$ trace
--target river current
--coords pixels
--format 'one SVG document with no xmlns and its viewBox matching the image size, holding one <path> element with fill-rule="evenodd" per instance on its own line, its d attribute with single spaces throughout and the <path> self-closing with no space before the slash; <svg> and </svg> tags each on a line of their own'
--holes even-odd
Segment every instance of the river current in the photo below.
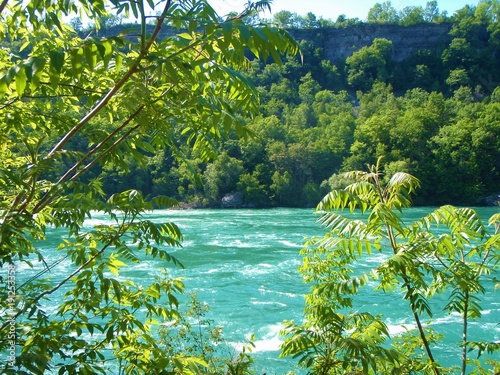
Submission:
<svg viewBox="0 0 500 375">
<path fill-rule="evenodd" d="M 183 247 L 170 252 L 186 267 L 181 269 L 170 263 L 148 260 L 123 270 L 122 277 L 146 284 L 166 268 L 171 276 L 184 278 L 187 294 L 196 291 L 200 300 L 210 306 L 209 318 L 222 327 L 225 339 L 234 349 L 239 349 L 251 334 L 255 335 L 253 354 L 257 374 L 282 374 L 292 370 L 297 371 L 294 360 L 279 358 L 280 332 L 284 319 L 299 322 L 303 319 L 304 295 L 309 291 L 297 270 L 301 263 L 299 252 L 303 245 L 304 238 L 323 234 L 312 209 L 278 209 L 204 210 L 159 210 L 149 213 L 144 217 L 156 222 L 174 222 L 179 226 L 184 236 Z M 483 316 L 479 323 L 473 323 L 469 332 L 474 339 L 500 341 L 500 300 L 499 291 L 484 295 Z M 374 314 L 385 312 L 388 318 L 387 323 L 391 332 L 395 334 L 401 331 L 403 326 L 412 327 L 408 308 L 386 309 L 391 300 L 368 294 L 361 298 L 366 310 Z M 456 364 L 460 352 L 451 350 L 452 345 L 460 340 L 459 326 L 460 316 L 447 315 L 433 317 L 432 324 L 447 336 L 447 340 L 440 349 L 447 364 Z M 411 208 L 405 212 L 406 220 L 416 220 L 429 212 L 432 208 Z M 487 220 L 499 208 L 478 208 L 483 219 Z M 102 223 L 103 219 L 98 214 L 86 222 L 86 226 Z M 64 265 L 54 271 L 64 273 Z"/>
</svg>

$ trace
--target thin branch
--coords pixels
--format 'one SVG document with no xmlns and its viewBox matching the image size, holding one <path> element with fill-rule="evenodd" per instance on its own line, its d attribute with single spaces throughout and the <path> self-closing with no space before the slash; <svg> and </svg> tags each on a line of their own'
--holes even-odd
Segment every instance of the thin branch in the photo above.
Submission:
<svg viewBox="0 0 500 375">
<path fill-rule="evenodd" d="M 89 169 L 94 166 L 97 162 L 114 149 L 126 139 L 127 139 L 129 135 L 140 127 L 140 125 L 138 124 L 130 129 L 116 141 L 110 147 L 104 151 L 82 169 L 70 179 L 70 181 L 74 181 Z"/>
<path fill-rule="evenodd" d="M 468 318 L 467 316 L 468 312 L 469 298 L 469 291 L 465 290 L 464 312 L 463 313 L 463 330 L 462 334 L 463 338 L 462 357 L 462 369 L 461 373 L 462 375 L 466 375 L 467 359 L 467 350 L 468 352 L 467 337 Z"/>
<path fill-rule="evenodd" d="M 98 151 L 102 148 L 102 146 L 117 134 L 117 133 L 128 125 L 145 107 L 145 105 L 141 105 L 125 122 L 118 127 L 105 138 L 100 142 L 91 150 L 79 161 L 68 170 L 56 183 L 56 185 L 62 182 L 68 178 L 78 168 L 87 160 Z"/>
<path fill-rule="evenodd" d="M 23 95 L 22 98 L 25 99 L 32 99 L 36 100 L 37 99 L 45 99 L 62 98 L 69 97 L 80 98 L 83 94 L 64 94 L 59 95 L 35 95 L 37 96 Z"/>
<path fill-rule="evenodd" d="M 44 274 L 50 271 L 56 266 L 66 259 L 69 256 L 67 255 L 63 257 L 54 262 L 50 265 L 46 265 L 46 267 L 19 286 L 18 285 L 17 289 L 21 289 L 26 285 L 37 279 Z"/>
<path fill-rule="evenodd" d="M 80 90 L 85 92 L 101 94 L 104 94 L 104 92 L 100 91 L 87 89 L 83 87 L 72 84 L 66 83 L 60 83 L 57 85 L 61 86 L 68 87 Z M 47 83 L 43 82 L 45 84 L 49 84 L 51 83 Z"/>
<path fill-rule="evenodd" d="M 54 185 L 51 190 L 44 195 L 34 208 L 32 213 L 36 213 L 51 201 L 50 197 L 61 191 L 61 188 L 53 189 L 59 184 L 63 182 L 82 165 L 87 160 L 98 151 L 121 130 L 125 128 L 134 118 L 138 116 L 145 107 L 144 104 L 137 108 L 137 110 L 133 113 L 119 126 L 104 139 L 91 150 L 80 160 L 74 165 L 62 176 L 59 179 Z M 115 148 L 129 136 L 134 131 L 139 127 L 139 125 L 135 125 L 117 140 L 114 144 L 104 151 L 93 161 L 87 165 L 79 172 L 72 177 L 69 181 L 73 181 L 94 165 L 107 154 Z M 163 99 L 163 97 L 176 85 L 172 85 L 159 96 L 160 97 L 151 103 L 154 103 Z"/>
<path fill-rule="evenodd" d="M 425 348 L 427 354 L 431 362 L 434 364 L 436 363 L 434 358 L 432 352 L 431 348 L 426 336 L 418 313 L 414 303 L 410 298 L 409 302 L 419 333 L 421 339 Z M 391 226 L 385 221 L 386 228 L 388 232 L 389 240 L 394 253 L 395 255 L 397 252 L 397 245 L 393 231 Z M 405 271 L 403 270 L 401 275 L 407 290 L 409 296 L 413 296 L 413 289 L 410 285 L 410 280 Z M 433 367 L 433 370 L 436 375 L 440 375 L 440 371 L 435 367 Z"/>
<path fill-rule="evenodd" d="M 12 99 L 6 103 L 1 106 L 0 109 L 1 110 L 2 110 L 12 105 L 17 101 L 21 99 L 19 97 L 15 97 L 17 98 Z"/>
<path fill-rule="evenodd" d="M 26 312 L 29 306 L 35 305 L 40 299 L 57 291 L 58 290 L 76 275 L 81 272 L 84 268 L 97 258 L 117 239 L 121 237 L 126 231 L 125 221 L 127 215 L 125 215 L 118 231 L 115 236 L 109 239 L 107 243 L 95 254 L 89 258 L 86 262 L 81 265 L 75 270 L 55 286 L 49 290 L 47 290 L 41 293 L 35 298 L 25 305 L 24 308 L 20 309 L 17 313 L 12 319 L 17 319 L 21 315 Z M 10 324 L 10 321 L 6 321 L 0 328 L 0 332 L 1 331 Z"/>
<path fill-rule="evenodd" d="M 84 161 L 97 152 L 104 144 L 132 121 L 142 110 L 146 106 L 141 105 L 125 122 L 103 140 L 78 162 L 65 173 L 54 185 L 51 190 L 46 193 L 40 200 L 33 209 L 32 214 L 37 213 L 52 201 L 53 196 L 62 191 L 62 187 L 58 186 L 68 178 L 76 169 L 82 165 Z M 141 125 L 135 125 L 115 142 L 114 144 L 104 151 L 71 178 L 68 180 L 73 181 L 97 163 L 101 159 L 122 142 L 134 131 Z"/>
<path fill-rule="evenodd" d="M 158 18 L 158 21 L 152 36 L 149 41 L 146 45 L 145 47 L 146 51 L 149 50 L 152 45 L 157 38 L 160 31 L 167 15 L 168 9 L 169 9 L 171 4 L 171 0 L 168 0 L 164 9 L 162 13 Z"/>
<path fill-rule="evenodd" d="M 134 63 L 121 79 L 114 85 L 96 106 L 75 125 L 54 147 L 48 154 L 47 158 L 53 157 L 56 152 L 61 150 L 68 141 L 86 124 L 102 110 L 132 76 L 139 71 L 139 67 L 141 62 L 147 55 L 150 49 L 157 37 L 162 27 L 163 23 L 171 4 L 171 0 L 168 0 L 162 13 L 158 20 L 156 27 L 150 39 L 143 49 L 139 53 L 139 55 Z"/>
<path fill-rule="evenodd" d="M 21 314 L 25 313 L 27 308 L 34 305 L 42 298 L 53 293 L 59 289 L 64 285 L 74 276 L 80 272 L 85 267 L 89 264 L 99 256 L 112 244 L 110 240 L 102 249 L 93 256 L 89 258 L 86 262 L 79 267 L 68 276 L 50 290 L 47 290 L 38 295 L 34 300 L 26 301 L 30 304 L 26 304 L 24 308 L 19 310 L 15 316 L 11 319 L 17 319 Z M 0 327 L 1 332 L 9 323 L 8 321 Z"/>
<path fill-rule="evenodd" d="M 434 364 L 436 363 L 429 343 L 426 336 L 418 313 L 415 304 L 410 297 L 409 303 L 422 341 L 426 352 L 431 362 Z M 379 163 L 381 159 L 379 158 L 376 166 L 372 168 L 372 172 L 374 175 L 374 183 L 380 197 L 382 203 L 387 204 L 387 196 L 383 193 L 379 177 Z M 386 228 L 392 250 L 395 255 L 398 251 L 398 247 L 395 234 L 391 225 L 385 219 L 384 224 Z M 410 279 L 405 270 L 401 270 L 401 275 L 407 290 L 409 296 L 414 296 L 413 289 L 410 284 Z M 436 375 L 440 375 L 440 371 L 435 367 L 433 365 L 433 370 Z"/>
<path fill-rule="evenodd" d="M 8 1 L 9 0 L 3 0 L 1 4 L 0 5 L 0 14 L 2 14 L 7 5 Z"/>
</svg>

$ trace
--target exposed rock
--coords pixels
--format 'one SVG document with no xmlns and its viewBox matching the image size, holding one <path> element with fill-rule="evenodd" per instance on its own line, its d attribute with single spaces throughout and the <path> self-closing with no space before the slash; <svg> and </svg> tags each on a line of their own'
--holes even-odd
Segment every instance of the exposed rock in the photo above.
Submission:
<svg viewBox="0 0 500 375">
<path fill-rule="evenodd" d="M 500 194 L 492 194 L 492 195 L 482 198 L 479 203 L 480 205 L 489 206 L 499 206 L 500 204 Z"/>
<path fill-rule="evenodd" d="M 375 38 L 384 38 L 393 42 L 392 55 L 392 60 L 399 62 L 405 59 L 415 52 L 421 50 L 431 51 L 439 56 L 444 49 L 448 46 L 451 40 L 449 33 L 453 25 L 453 23 L 425 23 L 407 26 L 388 24 L 381 24 L 361 23 L 354 26 L 311 29 L 286 29 L 297 41 L 305 40 L 313 43 L 317 47 L 324 48 L 325 58 L 334 63 L 338 60 L 342 60 L 350 56 L 363 47 L 371 45 Z M 140 29 L 138 24 L 127 24 L 114 26 L 108 29 L 101 29 L 98 34 L 104 37 L 115 34 L 125 29 L 127 33 L 134 34 L 134 28 Z M 164 27 L 159 34 L 159 39 L 175 35 L 178 30 Z M 479 42 L 487 43 L 489 35 L 485 26 L 479 33 Z M 155 25 L 146 25 L 148 34 L 153 31 Z"/>
<path fill-rule="evenodd" d="M 365 23 L 359 25 L 342 28 L 308 29 L 300 30 L 296 29 L 290 30 L 290 34 L 297 40 L 303 39 L 309 41 L 314 42 L 316 46 L 322 46 L 324 50 L 326 58 L 333 62 L 337 60 L 344 59 L 350 56 L 363 47 L 371 45 L 376 38 L 384 38 L 393 42 L 392 54 L 392 59 L 399 62 L 407 58 L 414 52 L 421 50 L 428 50 L 432 52 L 440 53 L 450 43 L 451 39 L 449 33 L 453 23 L 427 23 L 408 26 L 404 26 L 387 24 L 371 24 Z"/>
<path fill-rule="evenodd" d="M 221 200 L 221 207 L 224 208 L 238 208 L 242 207 L 243 201 L 243 200 L 240 193 L 238 192 L 233 192 L 235 193 L 226 194 Z"/>
</svg>

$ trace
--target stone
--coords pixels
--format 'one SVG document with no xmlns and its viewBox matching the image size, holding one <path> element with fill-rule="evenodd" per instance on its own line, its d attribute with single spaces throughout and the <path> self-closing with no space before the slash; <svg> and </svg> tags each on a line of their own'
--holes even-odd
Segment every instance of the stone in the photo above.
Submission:
<svg viewBox="0 0 500 375">
<path fill-rule="evenodd" d="M 243 201 L 243 200 L 240 193 L 238 192 L 233 192 L 235 193 L 231 193 L 224 195 L 224 196 L 221 200 L 221 207 L 224 208 L 238 208 L 242 207 Z"/>
</svg>

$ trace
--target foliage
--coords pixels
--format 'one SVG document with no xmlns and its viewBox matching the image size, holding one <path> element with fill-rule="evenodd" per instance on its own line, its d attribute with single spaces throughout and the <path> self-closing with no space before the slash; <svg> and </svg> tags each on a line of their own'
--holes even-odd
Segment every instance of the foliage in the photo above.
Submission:
<svg viewBox="0 0 500 375">
<path fill-rule="evenodd" d="M 356 171 L 346 173 L 344 177 L 355 181 L 343 189 L 331 190 L 316 207 L 321 216 L 318 221 L 326 230 L 324 238 L 312 238 L 301 252 L 304 257 L 300 270 L 306 283 L 311 284 L 311 292 L 306 296 L 305 323 L 287 322 L 283 332 L 286 338 L 282 346 L 282 355 L 300 358 L 299 363 L 317 374 L 363 373 L 424 374 L 467 373 L 467 365 L 473 363 L 475 373 L 500 370 L 499 360 L 489 362 L 471 361 L 474 352 L 478 359 L 486 352 L 497 353 L 500 347 L 486 338 L 481 343 L 469 338 L 472 334 L 471 321 L 480 321 L 484 307 L 481 303 L 481 295 L 494 292 L 500 262 L 500 215 L 494 214 L 486 225 L 473 209 L 442 206 L 421 219 L 412 222 L 404 221 L 404 209 L 410 206 L 412 193 L 420 186 L 420 181 L 409 174 L 400 171 L 384 178 L 379 159 L 377 163 L 366 172 Z M 433 329 L 431 319 L 442 312 L 449 315 L 458 314 L 461 318 L 455 330 L 462 332 L 462 339 L 455 347 L 454 364 L 444 368 L 435 353 L 435 349 L 443 335 Z M 390 333 L 387 326 L 387 317 L 391 309 L 402 310 L 406 305 L 409 317 L 413 317 L 413 328 L 407 326 L 406 333 L 399 335 Z M 378 294 L 381 301 L 388 304 L 379 315 L 371 313 L 373 307 L 362 300 L 365 291 Z M 343 214 L 348 209 L 352 215 Z M 368 262 L 370 267 L 362 267 Z"/>
<path fill-rule="evenodd" d="M 187 138 L 175 128 L 171 130 L 175 145 L 182 149 L 183 159 L 170 151 L 161 156 L 140 152 L 146 161 L 142 165 L 129 156 L 125 164 L 129 170 L 103 167 L 103 191 L 108 195 L 127 189 L 137 189 L 146 194 L 167 194 L 190 206 L 207 205 L 219 208 L 224 194 L 238 192 L 246 207 L 306 206 L 327 192 L 320 186 L 334 174 L 375 163 L 379 156 L 385 155 L 387 163 L 403 163 L 406 171 L 422 180 L 422 188 L 415 200 L 415 205 L 482 205 L 483 198 L 497 194 L 500 183 L 498 132 L 498 102 L 496 92 L 500 78 L 497 49 L 498 5 L 496 1 L 480 2 L 477 7 L 465 7 L 450 18 L 439 12 L 438 3 L 430 1 L 424 9 L 406 9 L 405 17 L 398 13 L 400 24 L 418 14 L 427 22 L 447 22 L 451 29 L 448 41 L 429 49 L 416 51 L 402 61 L 393 61 L 391 51 L 397 43 L 381 37 L 353 52 L 348 58 L 333 61 L 324 47 L 331 29 L 315 25 L 315 31 L 306 30 L 303 34 L 294 29 L 293 34 L 309 38 L 300 42 L 303 60 L 283 58 L 282 65 L 251 61 L 241 74 L 256 85 L 261 99 L 258 116 L 248 119 L 248 129 L 254 136 L 239 140 L 235 132 L 230 132 L 218 151 L 231 162 L 226 166 L 220 161 L 206 161 L 195 151 L 186 150 L 182 142 Z M 302 20 L 297 15 L 287 14 L 301 27 Z"/>
<path fill-rule="evenodd" d="M 386 1 L 382 3 L 377 3 L 369 10 L 367 18 L 367 23 L 390 24 L 397 24 L 405 26 L 413 25 L 425 22 L 444 22 L 447 18 L 446 12 L 440 13 L 439 10 L 437 1 L 427 1 L 425 8 L 418 6 L 407 6 L 398 12 L 393 6 L 391 1 Z"/>
<path fill-rule="evenodd" d="M 373 23 L 398 23 L 399 18 L 396 10 L 392 5 L 390 1 L 386 1 L 382 3 L 377 3 L 368 11 L 367 21 Z"/>
<path fill-rule="evenodd" d="M 374 82 L 377 81 L 383 82 L 387 79 L 388 73 L 387 65 L 390 59 L 390 51 L 392 47 L 392 42 L 386 39 L 380 38 L 376 38 L 371 46 L 362 48 L 346 59 L 347 78 L 349 83 L 353 88 L 365 91 L 372 87 Z"/>
<path fill-rule="evenodd" d="M 237 183 L 243 171 L 242 162 L 234 158 L 232 158 L 225 153 L 221 153 L 216 160 L 208 165 L 204 174 L 204 186 L 206 191 L 206 195 L 212 200 L 217 201 L 221 199 L 225 194 L 233 192 L 236 188 Z"/>
<path fill-rule="evenodd" d="M 148 285 L 133 284 L 123 271 L 140 262 L 151 261 L 153 277 L 156 267 L 182 266 L 166 249 L 181 246 L 182 236 L 175 223 L 154 223 L 141 216 L 145 211 L 178 204 L 167 196 L 147 197 L 129 185 L 138 184 L 147 189 L 149 175 L 143 170 L 158 164 L 176 168 L 196 166 L 190 159 L 206 162 L 216 154 L 216 143 L 231 133 L 242 138 L 250 134 L 244 120 L 258 110 L 258 93 L 252 83 L 239 72 L 250 65 L 250 57 L 280 62 L 287 53 L 296 54 L 299 47 L 286 32 L 273 27 L 248 25 L 242 20 L 267 6 L 268 2 L 248 3 L 242 14 L 221 19 L 206 1 L 133 2 L 113 0 L 92 2 L 1 2 L 0 7 L 0 193 L 0 267 L 18 269 L 17 299 L 10 298 L 4 286 L 0 293 L 2 338 L 0 348 L 3 353 L 10 344 L 6 332 L 15 327 L 16 356 L 11 362 L 2 364 L 2 372 L 19 374 L 66 373 L 171 373 L 171 369 L 184 374 L 196 373 L 208 364 L 203 360 L 182 351 L 168 358 L 156 339 L 156 328 L 160 322 L 178 319 L 178 294 L 183 292 L 182 281 L 164 276 Z M 131 31 L 114 33 L 109 29 L 100 36 L 99 27 L 109 27 L 109 9 L 118 17 L 134 17 L 137 22 Z M 63 20 L 84 13 L 97 28 L 83 37 Z M 44 240 L 48 230 L 60 233 L 60 244 L 44 250 Z M 122 189 L 111 195 L 103 191 L 103 181 L 119 181 Z M 88 221 L 98 213 L 112 224 L 89 226 Z M 122 180 L 128 171 L 135 171 L 137 177 L 128 183 Z M 148 25 L 148 15 L 159 9 L 153 26 Z M 157 171 L 151 180 L 165 181 L 165 176 Z M 169 30 L 166 37 L 159 38 L 160 31 Z"/>
<path fill-rule="evenodd" d="M 168 357 L 177 357 L 187 353 L 202 360 L 207 365 L 200 372 L 207 374 L 219 374 L 238 375 L 251 374 L 252 357 L 248 354 L 254 345 L 250 339 L 237 356 L 223 337 L 223 328 L 219 326 L 214 326 L 214 321 L 208 317 L 210 309 L 206 304 L 200 302 L 196 293 L 190 293 L 189 309 L 182 311 L 172 324 L 163 325 L 159 332 L 159 345 L 164 348 L 164 355 Z"/>
</svg>

